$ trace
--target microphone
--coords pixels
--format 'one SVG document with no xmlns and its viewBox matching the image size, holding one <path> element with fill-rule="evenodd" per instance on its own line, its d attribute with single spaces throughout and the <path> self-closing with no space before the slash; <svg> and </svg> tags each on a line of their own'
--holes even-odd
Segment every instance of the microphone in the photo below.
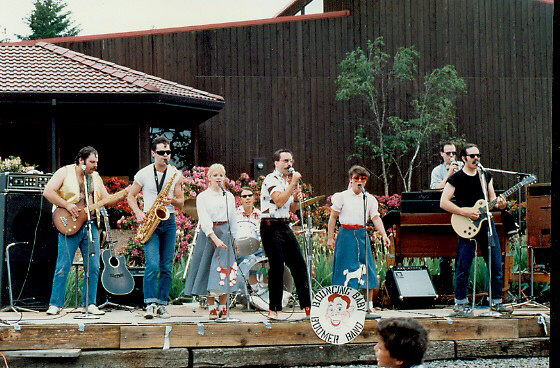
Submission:
<svg viewBox="0 0 560 368">
<path fill-rule="evenodd" d="M 462 169 L 463 163 L 460 161 L 455 160 L 457 159 L 451 158 L 450 161 L 452 163 L 456 163 L 457 165 L 456 171 L 458 171 Z"/>
<path fill-rule="evenodd" d="M 222 190 L 224 197 L 226 194 L 226 192 L 222 184 L 220 183 L 218 183 L 219 188 Z"/>
<path fill-rule="evenodd" d="M 288 172 L 291 176 L 292 175 L 295 173 L 295 169 L 292 167 L 291 166 L 288 170 Z"/>
<path fill-rule="evenodd" d="M 486 170 L 480 162 L 476 162 L 476 164 L 479 170 L 484 171 Z"/>
<path fill-rule="evenodd" d="M 364 195 L 364 197 L 366 193 L 364 187 L 360 184 L 357 186 L 359 187 L 361 191 Z"/>
</svg>

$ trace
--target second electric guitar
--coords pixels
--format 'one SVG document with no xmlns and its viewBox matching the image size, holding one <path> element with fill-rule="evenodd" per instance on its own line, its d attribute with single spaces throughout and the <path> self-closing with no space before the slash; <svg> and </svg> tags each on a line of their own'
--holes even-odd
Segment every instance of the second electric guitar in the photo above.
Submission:
<svg viewBox="0 0 560 368">
<path fill-rule="evenodd" d="M 456 214 L 452 214 L 451 219 L 451 224 L 455 232 L 460 236 L 467 239 L 472 238 L 478 234 L 483 223 L 483 222 L 487 220 L 488 216 L 486 212 L 486 201 L 480 198 L 472 208 L 478 210 L 481 216 L 476 220 L 471 220 L 470 218 Z M 505 198 L 513 193 L 521 187 L 532 183 L 538 179 L 534 175 L 530 175 L 517 184 L 501 194 Z M 489 202 L 487 207 L 490 209 L 494 207 L 497 202 L 497 197 L 495 199 Z"/>
</svg>

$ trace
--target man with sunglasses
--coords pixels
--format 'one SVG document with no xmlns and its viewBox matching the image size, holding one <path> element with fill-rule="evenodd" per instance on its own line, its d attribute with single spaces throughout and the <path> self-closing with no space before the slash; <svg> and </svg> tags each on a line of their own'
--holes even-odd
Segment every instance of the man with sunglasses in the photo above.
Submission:
<svg viewBox="0 0 560 368">
<path fill-rule="evenodd" d="M 147 304 L 145 318 L 150 319 L 156 316 L 163 318 L 169 318 L 170 316 L 165 307 L 168 303 L 169 292 L 171 287 L 172 275 L 172 266 L 176 241 L 175 208 L 182 208 L 184 200 L 184 195 L 181 184 L 182 173 L 178 172 L 167 196 L 163 202 L 169 214 L 169 219 L 160 222 L 150 238 L 144 245 L 145 259 L 145 270 L 143 284 L 144 302 Z M 127 200 L 136 217 L 137 223 L 143 223 L 145 219 L 145 213 L 151 208 L 159 193 L 168 183 L 177 169 L 168 164 L 171 157 L 170 143 L 167 138 L 161 136 L 154 139 L 151 145 L 152 155 L 154 162 L 137 172 L 128 194 Z M 142 191 L 144 204 L 143 211 L 139 208 L 136 197 Z M 159 275 L 159 285 L 156 285 Z"/>
<path fill-rule="evenodd" d="M 432 170 L 431 176 L 430 189 L 443 189 L 448 178 L 460 169 L 461 163 L 456 161 L 456 148 L 453 142 L 444 142 L 441 146 L 440 152 L 443 162 Z"/>
<path fill-rule="evenodd" d="M 275 170 L 266 177 L 262 184 L 260 201 L 262 214 L 260 230 L 264 250 L 269 259 L 270 266 L 268 275 L 269 297 L 269 318 L 274 319 L 278 318 L 278 312 L 282 310 L 284 264 L 290 269 L 295 285 L 301 309 L 305 310 L 307 316 L 309 316 L 311 303 L 309 287 L 307 279 L 307 268 L 294 234 L 289 226 L 290 220 L 290 212 L 295 212 L 298 208 L 298 203 L 302 198 L 302 193 L 297 188 L 301 174 L 293 170 L 293 160 L 291 151 L 284 149 L 279 149 L 273 155 Z"/>
<path fill-rule="evenodd" d="M 478 165 L 481 157 L 479 149 L 475 144 L 468 144 L 460 151 L 460 156 L 464 164 L 463 169 L 450 177 L 445 185 L 440 202 L 440 207 L 448 212 L 466 217 L 476 221 L 480 216 L 479 210 L 473 207 L 479 199 L 483 199 L 484 195 L 478 171 Z M 467 289 L 469 281 L 470 270 L 472 262 L 475 257 L 475 244 L 481 251 L 484 259 L 488 264 L 488 221 L 484 221 L 478 234 L 472 239 L 466 239 L 458 236 L 458 243 L 456 259 L 455 294 L 454 316 L 469 317 L 474 315 L 472 310 L 468 306 Z M 502 304 L 502 256 L 498 236 L 493 221 L 490 219 L 493 232 L 492 239 L 491 257 L 492 277 L 491 283 L 492 297 L 491 305 L 492 309 L 500 313 L 512 313 L 512 308 Z M 484 173 L 487 188 L 488 202 L 496 199 L 492 176 L 488 171 Z M 496 207 L 503 210 L 506 205 L 505 199 L 501 195 L 497 201 Z M 457 201 L 455 205 L 451 200 L 453 195 Z"/>
</svg>

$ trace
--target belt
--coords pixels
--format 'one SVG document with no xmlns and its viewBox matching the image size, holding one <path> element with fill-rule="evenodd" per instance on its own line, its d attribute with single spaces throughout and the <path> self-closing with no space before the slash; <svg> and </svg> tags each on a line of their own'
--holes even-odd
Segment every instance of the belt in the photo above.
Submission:
<svg viewBox="0 0 560 368">
<path fill-rule="evenodd" d="M 290 222 L 290 219 L 288 218 L 261 218 L 262 221 L 276 222 L 279 223 L 286 223 Z"/>
<path fill-rule="evenodd" d="M 214 227 L 226 224 L 229 222 L 225 221 L 221 221 L 219 222 L 213 222 L 213 225 Z"/>
<path fill-rule="evenodd" d="M 341 224 L 341 227 L 346 230 L 357 230 L 364 229 L 364 226 L 360 225 L 349 225 Z"/>
</svg>

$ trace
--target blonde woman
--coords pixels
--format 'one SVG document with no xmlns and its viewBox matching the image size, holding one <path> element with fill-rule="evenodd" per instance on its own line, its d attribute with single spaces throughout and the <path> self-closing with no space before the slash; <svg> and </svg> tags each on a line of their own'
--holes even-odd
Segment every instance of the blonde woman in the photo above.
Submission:
<svg viewBox="0 0 560 368">
<path fill-rule="evenodd" d="M 236 290 L 237 266 L 233 249 L 234 241 L 237 237 L 237 224 L 235 202 L 234 196 L 224 189 L 225 169 L 222 164 L 212 164 L 209 169 L 207 174 L 209 182 L 208 188 L 197 196 L 196 201 L 197 211 L 201 232 L 196 242 L 191 263 L 185 287 L 185 295 L 208 296 L 209 319 L 213 320 L 226 315 L 227 292 Z M 215 302 L 217 297 L 219 301 L 219 307 Z"/>
</svg>

